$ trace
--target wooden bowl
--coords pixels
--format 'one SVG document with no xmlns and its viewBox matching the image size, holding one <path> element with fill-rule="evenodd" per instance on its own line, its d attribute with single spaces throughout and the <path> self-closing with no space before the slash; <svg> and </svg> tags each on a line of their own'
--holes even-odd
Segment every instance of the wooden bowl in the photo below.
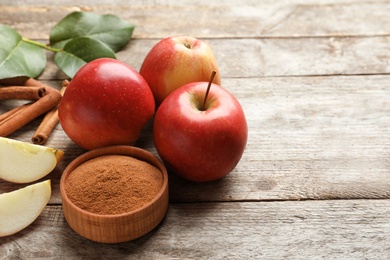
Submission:
<svg viewBox="0 0 390 260">
<path fill-rule="evenodd" d="M 89 151 L 77 158 L 68 165 L 64 171 L 60 181 L 60 189 L 64 215 L 67 222 L 72 229 L 80 235 L 90 240 L 105 243 L 116 243 L 128 241 L 138 238 L 146 234 L 155 228 L 163 219 L 168 209 L 168 178 L 167 171 L 162 162 L 156 157 L 148 151 L 138 148 L 130 146 L 113 146 L 111 147 L 101 148 Z M 82 209 L 74 204 L 67 195 L 65 189 L 65 184 L 68 178 L 77 167 L 87 161 L 105 155 L 123 155 L 132 157 L 146 162 L 158 168 L 161 172 L 163 176 L 163 181 L 161 189 L 153 200 L 140 208 L 126 213 L 111 215 L 103 215 L 92 213 Z"/>
</svg>

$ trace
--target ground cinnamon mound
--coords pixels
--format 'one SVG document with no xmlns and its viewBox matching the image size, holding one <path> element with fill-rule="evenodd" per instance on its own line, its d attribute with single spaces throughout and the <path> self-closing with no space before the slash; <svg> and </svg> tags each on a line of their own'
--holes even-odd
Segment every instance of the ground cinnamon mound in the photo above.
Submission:
<svg viewBox="0 0 390 260">
<path fill-rule="evenodd" d="M 116 155 L 108 155 L 92 159 L 78 166 L 69 176 L 65 184 L 65 189 L 68 196 L 71 201 L 80 208 L 93 213 L 105 215 L 119 214 L 128 212 L 139 208 L 152 200 L 161 189 L 163 181 L 163 177 L 162 173 L 159 169 L 152 165 L 143 161 L 128 156 Z"/>
</svg>

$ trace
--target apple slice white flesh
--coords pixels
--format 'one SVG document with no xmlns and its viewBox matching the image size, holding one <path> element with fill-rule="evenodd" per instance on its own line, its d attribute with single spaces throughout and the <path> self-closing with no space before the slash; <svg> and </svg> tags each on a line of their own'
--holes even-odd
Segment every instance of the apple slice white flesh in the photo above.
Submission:
<svg viewBox="0 0 390 260">
<path fill-rule="evenodd" d="M 0 195 L 0 237 L 11 235 L 20 231 L 28 226 L 37 219 L 37 218 L 42 212 L 49 200 L 51 195 L 51 184 L 50 180 L 46 180 L 12 192 L 4 193 Z"/>
<path fill-rule="evenodd" d="M 17 183 L 26 183 L 38 180 L 51 172 L 62 158 L 64 153 L 60 150 L 48 147 L 15 140 L 7 138 L 0 137 L 0 178 L 7 181 Z"/>
</svg>

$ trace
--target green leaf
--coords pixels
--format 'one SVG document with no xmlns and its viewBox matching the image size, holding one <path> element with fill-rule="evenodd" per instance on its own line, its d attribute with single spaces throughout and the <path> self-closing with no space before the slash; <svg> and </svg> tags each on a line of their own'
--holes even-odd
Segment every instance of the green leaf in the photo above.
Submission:
<svg viewBox="0 0 390 260">
<path fill-rule="evenodd" d="M 58 52 L 54 57 L 54 61 L 61 70 L 71 78 L 73 78 L 74 74 L 84 65 L 89 62 L 98 58 L 104 57 L 115 58 L 115 53 L 106 45 L 100 41 L 96 40 L 86 37 L 79 37 L 67 42 L 62 51 Z"/>
<path fill-rule="evenodd" d="M 73 39 L 86 36 L 101 41 L 111 48 L 115 52 L 116 52 L 123 48 L 129 41 L 132 35 L 134 28 L 134 26 L 116 16 L 110 14 L 102 15 L 86 12 L 73 12 L 64 18 L 56 25 L 52 29 L 50 33 L 50 45 L 55 48 L 63 48 L 67 42 Z"/>
<path fill-rule="evenodd" d="M 43 49 L 27 42 L 24 42 L 20 34 L 12 28 L 8 26 L 0 24 L 0 79 L 10 78 L 24 76 L 35 78 L 41 74 L 46 65 L 46 57 Z"/>
</svg>

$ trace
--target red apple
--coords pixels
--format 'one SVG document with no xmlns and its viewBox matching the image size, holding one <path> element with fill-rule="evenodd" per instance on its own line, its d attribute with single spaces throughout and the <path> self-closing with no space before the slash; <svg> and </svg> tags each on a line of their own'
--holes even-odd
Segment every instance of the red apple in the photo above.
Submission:
<svg viewBox="0 0 390 260">
<path fill-rule="evenodd" d="M 158 42 L 150 51 L 145 58 L 141 67 L 140 73 L 148 83 L 154 95 L 157 106 L 172 92 L 179 87 L 191 82 L 208 81 L 212 72 L 216 71 L 217 73 L 213 83 L 220 85 L 221 81 L 217 64 L 215 57 L 210 47 L 205 42 L 189 36 L 177 36 L 166 38 Z"/>
<path fill-rule="evenodd" d="M 134 144 L 146 123 L 153 117 L 155 109 L 155 104 L 153 95 L 147 83 L 139 73 L 128 65 L 120 61 L 109 58 L 100 58 L 86 64 L 77 72 L 71 81 L 64 94 L 58 110 L 59 114 L 60 122 L 66 134 L 77 144 L 86 149 L 93 149 L 110 145 L 127 144 Z"/>
<path fill-rule="evenodd" d="M 233 95 L 218 85 L 212 83 L 204 108 L 202 108 L 208 82 L 193 82 L 185 85 L 174 91 L 165 99 L 156 112 L 153 129 L 154 142 L 158 153 L 168 168 L 185 179 L 196 182 L 205 182 L 219 179 L 225 176 L 233 170 L 240 160 L 246 146 L 248 129 L 246 119 L 241 105 Z"/>
</svg>

